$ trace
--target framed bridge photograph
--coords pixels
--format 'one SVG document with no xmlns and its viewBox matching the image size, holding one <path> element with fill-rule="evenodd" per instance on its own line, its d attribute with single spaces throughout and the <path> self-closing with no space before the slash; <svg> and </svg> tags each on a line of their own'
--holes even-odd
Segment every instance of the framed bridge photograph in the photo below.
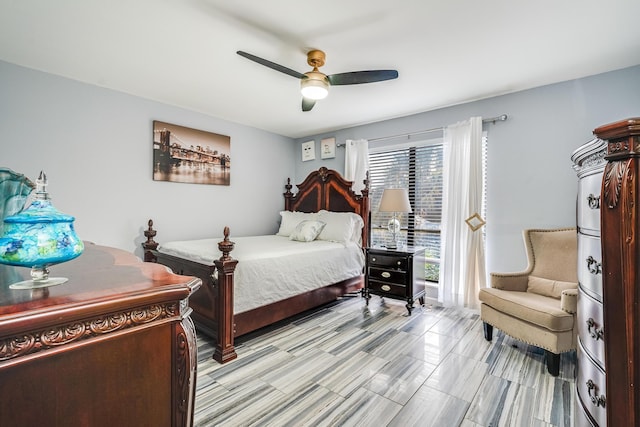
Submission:
<svg viewBox="0 0 640 427">
<path fill-rule="evenodd" d="M 153 180 L 160 181 L 217 185 L 230 185 L 230 170 L 231 166 L 230 147 L 230 137 L 214 133 L 153 120 Z"/>
</svg>

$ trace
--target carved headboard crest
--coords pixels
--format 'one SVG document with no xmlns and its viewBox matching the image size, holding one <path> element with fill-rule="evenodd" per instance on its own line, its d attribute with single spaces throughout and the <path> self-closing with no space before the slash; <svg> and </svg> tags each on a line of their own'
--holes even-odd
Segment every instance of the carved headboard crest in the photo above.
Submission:
<svg viewBox="0 0 640 427">
<path fill-rule="evenodd" d="M 328 172 L 329 170 L 325 167 L 321 167 L 320 169 L 319 167 L 318 173 L 323 182 L 327 180 L 328 176 Z"/>
</svg>

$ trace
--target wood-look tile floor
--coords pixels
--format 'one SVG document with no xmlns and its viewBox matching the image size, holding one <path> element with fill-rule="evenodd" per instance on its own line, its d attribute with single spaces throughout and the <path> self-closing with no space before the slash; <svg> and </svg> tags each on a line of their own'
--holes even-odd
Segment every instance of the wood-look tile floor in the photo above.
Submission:
<svg viewBox="0 0 640 427">
<path fill-rule="evenodd" d="M 367 308 L 363 297 L 345 297 L 335 303 L 273 327 L 237 340 L 238 359 L 223 365 L 213 361 L 211 341 L 205 336 L 198 335 L 199 350 L 194 426 L 432 426 L 442 427 L 513 426 L 572 426 L 575 393 L 575 352 L 562 355 L 560 375 L 554 378 L 546 372 L 543 351 L 512 339 L 495 329 L 493 343 L 484 339 L 478 312 L 464 309 L 417 307 L 409 317 L 403 302 L 373 296 Z"/>
</svg>

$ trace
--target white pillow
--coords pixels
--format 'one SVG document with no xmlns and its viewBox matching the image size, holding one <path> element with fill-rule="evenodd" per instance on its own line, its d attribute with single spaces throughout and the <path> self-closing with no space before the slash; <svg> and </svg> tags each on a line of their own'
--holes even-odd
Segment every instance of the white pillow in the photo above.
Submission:
<svg viewBox="0 0 640 427">
<path fill-rule="evenodd" d="M 280 236 L 289 237 L 299 223 L 304 220 L 312 220 L 316 219 L 317 215 L 316 213 L 308 213 L 293 211 L 280 211 L 281 219 L 281 223 L 279 229 L 279 231 L 275 234 Z"/>
<path fill-rule="evenodd" d="M 304 242 L 310 242 L 316 239 L 325 226 L 325 223 L 321 221 L 309 220 L 302 220 L 296 227 L 289 237 L 290 240 Z"/>
<path fill-rule="evenodd" d="M 361 232 L 364 222 L 360 216 L 351 212 L 333 212 L 322 210 L 318 212 L 318 220 L 326 223 L 326 225 L 318 237 L 318 240 L 324 240 L 344 243 L 349 242 L 358 242 L 361 237 Z"/>
</svg>

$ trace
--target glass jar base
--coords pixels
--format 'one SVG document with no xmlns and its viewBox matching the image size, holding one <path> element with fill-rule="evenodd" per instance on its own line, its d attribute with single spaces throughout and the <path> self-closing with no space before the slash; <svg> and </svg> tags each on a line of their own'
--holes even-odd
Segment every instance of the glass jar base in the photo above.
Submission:
<svg viewBox="0 0 640 427">
<path fill-rule="evenodd" d="M 11 289 L 33 289 L 44 288 L 59 285 L 67 282 L 69 278 L 59 277 L 50 277 L 44 280 L 27 280 L 19 282 L 14 283 L 8 286 Z"/>
</svg>

